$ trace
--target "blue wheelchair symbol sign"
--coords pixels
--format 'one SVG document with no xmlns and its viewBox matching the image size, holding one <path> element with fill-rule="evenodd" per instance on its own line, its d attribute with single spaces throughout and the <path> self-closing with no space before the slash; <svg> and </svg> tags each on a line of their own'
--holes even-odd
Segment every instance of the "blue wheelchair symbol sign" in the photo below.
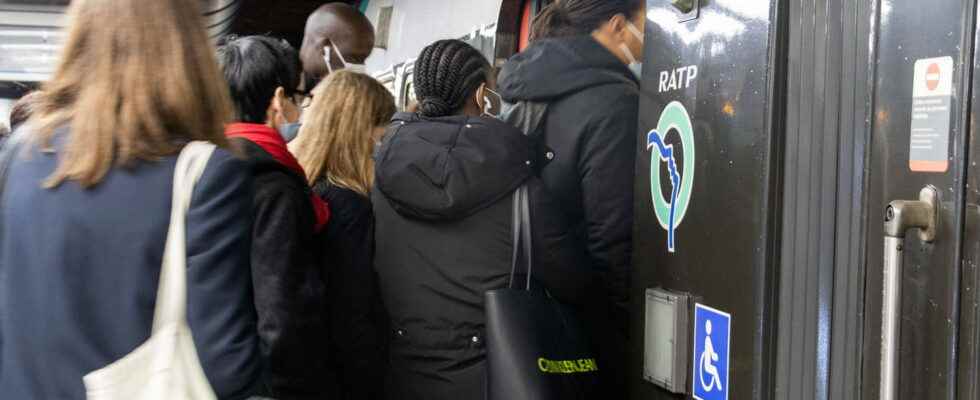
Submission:
<svg viewBox="0 0 980 400">
<path fill-rule="evenodd" d="M 696 304 L 694 320 L 695 324 L 693 367 L 692 391 L 694 399 L 701 400 L 728 400 L 729 386 L 729 356 L 731 333 L 731 315 L 701 304 Z"/>
</svg>

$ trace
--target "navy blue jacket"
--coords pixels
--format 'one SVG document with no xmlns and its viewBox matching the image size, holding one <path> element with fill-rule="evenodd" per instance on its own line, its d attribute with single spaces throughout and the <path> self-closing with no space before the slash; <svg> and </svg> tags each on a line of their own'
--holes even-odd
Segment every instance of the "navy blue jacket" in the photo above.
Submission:
<svg viewBox="0 0 980 400">
<path fill-rule="evenodd" d="M 170 217 L 174 155 L 155 162 L 139 162 L 130 168 L 113 168 L 99 185 L 86 191 L 71 180 L 53 189 L 42 189 L 42 182 L 56 168 L 57 156 L 30 148 L 28 157 L 18 157 L 11 167 L 0 205 L 0 397 L 8 399 L 85 399 L 82 377 L 128 354 L 148 338 L 151 328 L 163 251 Z M 188 284 L 188 320 L 204 370 L 219 398 L 244 398 L 260 378 L 262 367 L 251 284 L 249 257 L 251 229 L 251 182 L 246 164 L 220 148 L 213 154 L 194 192 L 187 220 Z"/>
</svg>

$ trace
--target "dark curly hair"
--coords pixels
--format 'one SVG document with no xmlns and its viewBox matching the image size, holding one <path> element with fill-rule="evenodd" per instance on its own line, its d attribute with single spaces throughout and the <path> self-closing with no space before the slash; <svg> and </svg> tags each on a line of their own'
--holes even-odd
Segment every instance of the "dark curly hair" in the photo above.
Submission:
<svg viewBox="0 0 980 400">
<path fill-rule="evenodd" d="M 480 52 L 465 42 L 458 40 L 440 40 L 424 48 L 415 63 L 414 82 L 416 96 L 419 102 L 418 112 L 425 117 L 439 117 L 448 116 L 460 111 L 480 85 L 488 80 L 491 70 L 490 64 Z"/>
<path fill-rule="evenodd" d="M 539 39 L 590 34 L 616 15 L 621 14 L 631 19 L 644 10 L 645 0 L 556 0 L 541 11 L 534 19 L 531 36 L 532 41 Z"/>
</svg>

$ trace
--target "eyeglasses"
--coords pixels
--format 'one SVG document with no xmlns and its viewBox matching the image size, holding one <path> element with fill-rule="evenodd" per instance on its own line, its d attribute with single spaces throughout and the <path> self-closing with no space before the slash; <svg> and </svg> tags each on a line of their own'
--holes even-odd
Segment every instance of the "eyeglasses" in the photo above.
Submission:
<svg viewBox="0 0 980 400">
<path fill-rule="evenodd" d="M 311 105 L 313 98 L 313 94 L 308 92 L 302 91 L 297 91 L 291 95 L 291 99 L 293 103 L 303 109 L 307 108 Z"/>
</svg>

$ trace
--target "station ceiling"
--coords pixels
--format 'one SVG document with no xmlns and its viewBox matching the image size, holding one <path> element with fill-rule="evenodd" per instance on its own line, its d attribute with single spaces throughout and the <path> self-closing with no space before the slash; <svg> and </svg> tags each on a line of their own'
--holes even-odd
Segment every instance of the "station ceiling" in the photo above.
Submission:
<svg viewBox="0 0 980 400">
<path fill-rule="evenodd" d="M 305 22 L 309 14 L 321 5 L 334 2 L 340 2 L 352 4 L 358 0 L 335 1 L 313 0 L 242 0 L 239 15 L 231 31 L 239 35 L 260 34 L 269 34 L 287 39 L 292 45 L 298 48 L 301 44 Z"/>
</svg>

